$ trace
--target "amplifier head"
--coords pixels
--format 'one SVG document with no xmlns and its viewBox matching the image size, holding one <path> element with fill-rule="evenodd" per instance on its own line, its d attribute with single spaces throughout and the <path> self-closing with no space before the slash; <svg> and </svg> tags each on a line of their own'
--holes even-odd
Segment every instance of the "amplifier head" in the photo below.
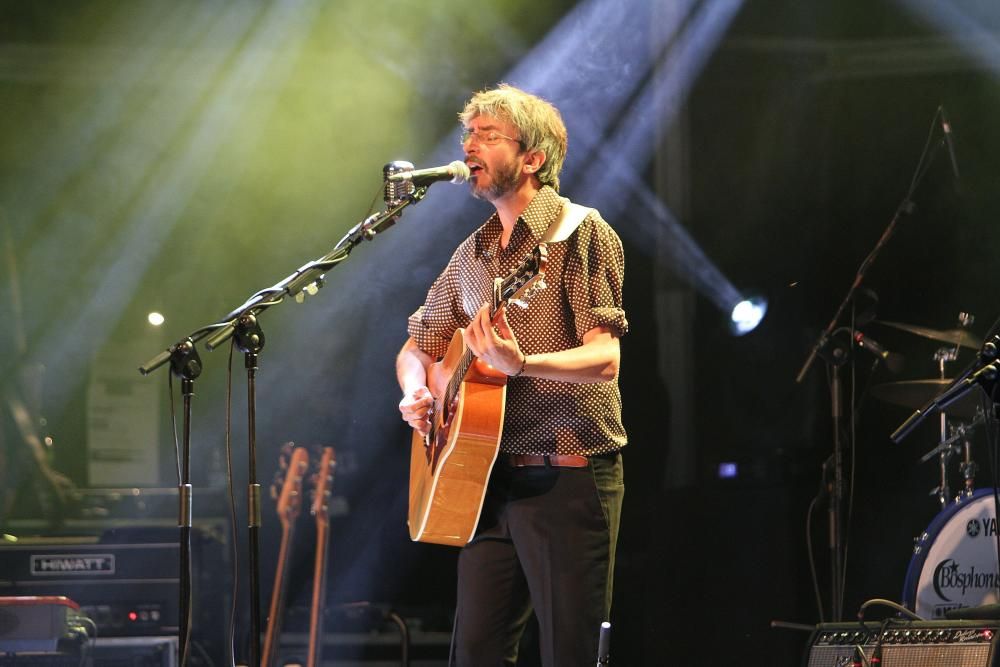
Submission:
<svg viewBox="0 0 1000 667">
<path fill-rule="evenodd" d="M 869 660 L 877 648 L 881 653 L 883 665 L 897 667 L 1000 667 L 997 661 L 997 644 L 1000 639 L 1000 623 L 993 621 L 905 621 L 893 620 L 887 623 L 839 623 L 818 625 L 812 636 L 803 663 L 803 667 L 845 667 L 850 665 L 856 650 L 861 649 Z"/>
</svg>

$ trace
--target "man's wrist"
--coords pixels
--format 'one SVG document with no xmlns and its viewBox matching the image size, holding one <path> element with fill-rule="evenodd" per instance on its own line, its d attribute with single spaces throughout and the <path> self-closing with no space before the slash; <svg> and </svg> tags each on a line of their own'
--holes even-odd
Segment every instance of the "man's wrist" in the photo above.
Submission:
<svg viewBox="0 0 1000 667">
<path fill-rule="evenodd" d="M 524 372 L 526 366 L 527 360 L 527 355 L 522 352 L 522 358 L 519 369 L 514 373 L 508 376 L 510 378 L 515 378 L 521 376 Z"/>
</svg>

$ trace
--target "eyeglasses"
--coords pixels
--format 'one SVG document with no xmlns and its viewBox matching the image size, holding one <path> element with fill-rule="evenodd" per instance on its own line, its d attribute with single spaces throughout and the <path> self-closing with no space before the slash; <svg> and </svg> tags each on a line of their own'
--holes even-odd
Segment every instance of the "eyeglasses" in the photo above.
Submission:
<svg viewBox="0 0 1000 667">
<path fill-rule="evenodd" d="M 465 145 L 468 141 L 473 140 L 478 144 L 492 146 L 497 144 L 504 139 L 516 142 L 521 145 L 521 140 L 503 134 L 495 130 L 486 130 L 480 131 L 465 129 L 461 135 L 461 144 Z"/>
</svg>

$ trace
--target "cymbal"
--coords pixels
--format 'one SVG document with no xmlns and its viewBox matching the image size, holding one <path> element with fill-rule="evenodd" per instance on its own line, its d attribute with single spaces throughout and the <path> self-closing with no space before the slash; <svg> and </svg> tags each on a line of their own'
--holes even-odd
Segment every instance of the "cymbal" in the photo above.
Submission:
<svg viewBox="0 0 1000 667">
<path fill-rule="evenodd" d="M 929 339 L 958 345 L 966 348 L 979 349 L 982 345 L 982 340 L 977 337 L 967 330 L 961 329 L 939 330 L 903 323 L 877 320 L 881 324 L 908 332 Z"/>
<path fill-rule="evenodd" d="M 872 396 L 885 402 L 915 410 L 923 407 L 931 400 L 939 395 L 952 384 L 953 379 L 929 379 L 892 382 L 873 386 L 870 390 Z M 955 402 L 948 406 L 945 412 L 950 416 L 966 419 L 975 417 L 981 405 L 982 390 L 971 389 Z"/>
</svg>

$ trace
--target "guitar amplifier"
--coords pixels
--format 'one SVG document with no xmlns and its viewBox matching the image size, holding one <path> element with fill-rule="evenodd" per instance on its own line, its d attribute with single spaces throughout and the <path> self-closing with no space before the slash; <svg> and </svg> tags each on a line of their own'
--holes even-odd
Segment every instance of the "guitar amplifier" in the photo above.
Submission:
<svg viewBox="0 0 1000 667">
<path fill-rule="evenodd" d="M 877 646 L 881 646 L 882 664 L 890 667 L 1000 667 L 997 644 L 1000 637 L 1000 623 L 993 621 L 893 621 L 883 627 L 883 623 L 868 621 L 864 627 L 857 623 L 820 624 L 812 634 L 803 663 L 803 667 L 844 667 L 852 664 L 852 659 L 859 648 L 864 651 L 866 660 L 870 659 Z"/>
<path fill-rule="evenodd" d="M 177 528 L 118 528 L 104 531 L 100 536 L 58 536 L 21 539 L 0 545 L 0 596 L 66 596 L 78 604 L 81 610 L 97 624 L 98 637 L 127 637 L 177 635 L 179 615 L 179 545 Z M 211 626 L 221 625 L 226 597 L 224 578 L 217 573 L 227 571 L 228 552 L 219 541 L 196 529 L 192 534 L 192 557 L 194 562 L 195 622 L 204 616 Z"/>
</svg>

